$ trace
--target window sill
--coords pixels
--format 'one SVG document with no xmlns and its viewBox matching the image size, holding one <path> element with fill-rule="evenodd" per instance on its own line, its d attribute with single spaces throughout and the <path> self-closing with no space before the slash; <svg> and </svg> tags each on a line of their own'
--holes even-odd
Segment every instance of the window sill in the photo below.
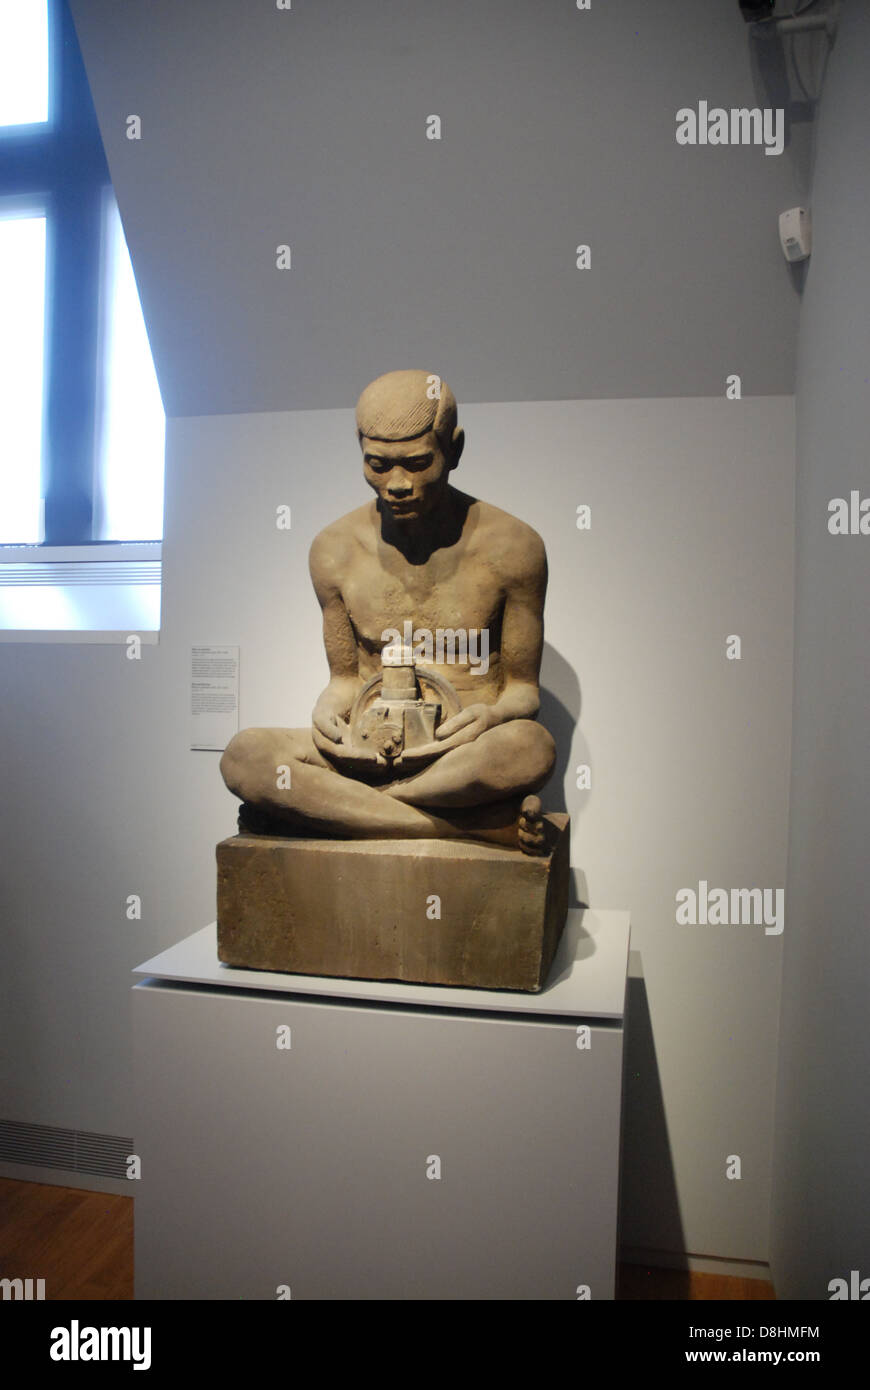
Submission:
<svg viewBox="0 0 870 1390">
<path fill-rule="evenodd" d="M 0 546 L 0 642 L 31 642 L 122 643 L 135 633 L 146 643 L 156 643 L 159 638 L 162 569 L 162 547 L 159 542 L 131 544 L 117 543 L 77 547 Z"/>
</svg>

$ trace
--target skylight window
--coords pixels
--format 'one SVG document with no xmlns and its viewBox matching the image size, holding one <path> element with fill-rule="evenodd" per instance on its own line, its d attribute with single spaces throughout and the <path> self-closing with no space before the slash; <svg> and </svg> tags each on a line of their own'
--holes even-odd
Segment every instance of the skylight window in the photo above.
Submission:
<svg viewBox="0 0 870 1390">
<path fill-rule="evenodd" d="M 47 0 L 0 0 L 0 128 L 41 123 L 48 121 L 49 111 L 48 11 Z"/>
</svg>

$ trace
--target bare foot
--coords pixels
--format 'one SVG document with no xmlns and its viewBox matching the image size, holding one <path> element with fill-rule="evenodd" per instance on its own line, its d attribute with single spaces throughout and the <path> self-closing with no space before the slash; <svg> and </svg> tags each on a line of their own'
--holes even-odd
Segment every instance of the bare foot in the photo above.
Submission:
<svg viewBox="0 0 870 1390">
<path fill-rule="evenodd" d="M 546 855 L 549 851 L 545 824 L 542 813 L 542 803 L 537 795 L 528 795 L 523 799 L 518 826 L 518 840 L 520 849 L 526 854 L 535 855 Z"/>
</svg>

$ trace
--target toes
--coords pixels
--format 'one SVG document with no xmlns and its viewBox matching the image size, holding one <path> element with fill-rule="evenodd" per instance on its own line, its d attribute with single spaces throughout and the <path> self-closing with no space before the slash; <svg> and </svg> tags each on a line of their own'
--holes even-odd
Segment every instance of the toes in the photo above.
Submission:
<svg viewBox="0 0 870 1390">
<path fill-rule="evenodd" d="M 519 847 L 523 853 L 534 856 L 545 856 L 548 852 L 548 846 L 543 838 L 535 836 L 527 836 L 521 830 L 518 837 Z"/>
<path fill-rule="evenodd" d="M 523 800 L 517 828 L 519 848 L 526 854 L 542 856 L 549 854 L 551 846 L 548 823 L 544 819 L 540 798 L 535 795 L 529 795 Z"/>
</svg>

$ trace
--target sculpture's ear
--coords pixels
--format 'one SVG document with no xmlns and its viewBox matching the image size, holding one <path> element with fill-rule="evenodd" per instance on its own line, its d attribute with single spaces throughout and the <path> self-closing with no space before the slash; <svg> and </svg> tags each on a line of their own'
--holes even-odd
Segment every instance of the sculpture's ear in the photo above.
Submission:
<svg viewBox="0 0 870 1390">
<path fill-rule="evenodd" d="M 457 427 L 454 431 L 452 445 L 452 456 L 450 464 L 451 469 L 455 468 L 458 464 L 464 448 L 465 439 L 464 430 Z"/>
</svg>

